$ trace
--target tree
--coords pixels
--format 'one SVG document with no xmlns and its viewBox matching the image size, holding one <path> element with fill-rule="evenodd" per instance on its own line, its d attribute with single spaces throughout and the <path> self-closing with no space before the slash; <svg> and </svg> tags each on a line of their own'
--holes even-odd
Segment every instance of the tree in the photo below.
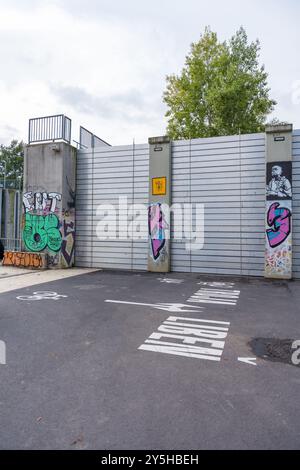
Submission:
<svg viewBox="0 0 300 470">
<path fill-rule="evenodd" d="M 6 179 L 6 186 L 8 187 L 12 186 L 17 189 L 21 189 L 23 180 L 23 158 L 24 154 L 23 150 L 24 146 L 23 142 L 19 142 L 16 140 L 12 140 L 10 145 L 6 146 L 0 144 L 0 179 L 2 184 Z"/>
<path fill-rule="evenodd" d="M 249 44 L 246 32 L 242 26 L 229 41 L 219 42 L 216 34 L 207 27 L 197 43 L 192 43 L 190 52 L 186 59 L 185 65 L 179 76 L 173 74 L 167 77 L 167 86 L 163 98 L 168 108 L 166 115 L 168 120 L 167 133 L 173 139 L 185 139 L 203 137 L 209 137 L 242 133 L 254 133 L 263 131 L 268 114 L 274 109 L 276 102 L 269 98 L 269 89 L 267 83 L 268 76 L 264 67 L 259 65 L 259 58 L 260 44 L 258 40 Z"/>
</svg>

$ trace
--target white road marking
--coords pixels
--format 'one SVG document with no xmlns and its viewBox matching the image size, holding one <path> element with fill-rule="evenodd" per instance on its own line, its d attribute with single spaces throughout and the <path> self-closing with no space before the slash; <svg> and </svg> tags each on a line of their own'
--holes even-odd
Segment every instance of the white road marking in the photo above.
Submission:
<svg viewBox="0 0 300 470">
<path fill-rule="evenodd" d="M 236 305 L 240 295 L 240 290 L 224 290 L 214 289 L 202 288 L 199 290 L 188 299 L 188 302 L 193 303 L 198 303 L 228 305 Z"/>
<path fill-rule="evenodd" d="M 159 303 L 155 304 L 149 303 L 144 303 L 132 302 L 112 300 L 105 300 L 105 302 L 109 303 L 113 303 L 129 305 L 142 306 L 146 306 L 161 310 L 162 310 L 175 313 L 200 313 L 200 309 L 202 309 L 202 307 L 195 306 L 182 304 L 180 303 Z"/>
<path fill-rule="evenodd" d="M 179 317 L 171 316 L 165 321 L 176 322 L 178 321 L 176 320 L 188 322 L 190 321 L 192 322 L 205 323 L 212 324 L 225 325 L 230 326 L 230 322 L 218 321 L 211 320 L 197 319 L 193 318 Z"/>
<path fill-rule="evenodd" d="M 56 292 L 42 291 L 38 291 L 33 293 L 33 295 L 26 295 L 15 297 L 19 300 L 26 301 L 31 301 L 50 300 L 58 300 L 62 298 L 67 298 L 68 296 L 67 295 L 57 294 Z"/>
<path fill-rule="evenodd" d="M 230 322 L 224 322 L 191 318 L 175 317 L 171 316 L 158 327 L 158 331 L 151 334 L 149 338 L 137 349 L 148 351 L 191 358 L 220 362 L 229 328 Z M 213 325 L 228 325 L 223 327 L 211 326 Z M 198 343 L 205 343 L 199 346 Z M 170 342 L 171 338 L 175 342 Z M 166 342 L 163 338 L 167 338 Z"/>
<path fill-rule="evenodd" d="M 197 284 L 203 287 L 221 288 L 223 289 L 226 288 L 231 289 L 234 287 L 235 283 L 221 282 L 200 282 Z"/>
<path fill-rule="evenodd" d="M 255 366 L 257 366 L 256 362 L 257 358 L 238 358 L 238 361 L 244 363 Z"/>
<path fill-rule="evenodd" d="M 4 341 L 0 340 L 0 365 L 6 365 L 6 343 Z"/>
<path fill-rule="evenodd" d="M 161 283 L 174 284 L 180 284 L 184 282 L 183 280 L 176 279 L 162 278 L 158 278 L 158 279 Z"/>
</svg>

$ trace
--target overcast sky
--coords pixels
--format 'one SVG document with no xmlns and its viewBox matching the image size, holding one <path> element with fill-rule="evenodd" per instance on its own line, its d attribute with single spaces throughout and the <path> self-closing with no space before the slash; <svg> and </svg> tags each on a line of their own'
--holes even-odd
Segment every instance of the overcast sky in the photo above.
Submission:
<svg viewBox="0 0 300 470">
<path fill-rule="evenodd" d="M 210 25 L 222 41 L 231 37 L 241 25 L 245 26 L 250 40 L 261 40 L 261 61 L 268 71 L 272 97 L 279 102 L 273 115 L 282 120 L 293 122 L 295 128 L 300 128 L 300 63 L 299 56 L 300 34 L 300 0 L 250 0 L 246 2 L 238 0 L 147 0 L 0 0 L 0 56 L 1 60 L 0 89 L 0 143 L 7 143 L 13 138 L 27 140 L 28 118 L 63 113 L 72 118 L 74 139 L 78 140 L 79 124 L 83 125 L 113 145 L 130 144 L 134 138 L 137 143 L 147 142 L 149 136 L 162 135 L 166 130 L 165 107 L 162 101 L 166 74 L 180 73 L 191 43 L 198 40 L 206 25 Z"/>
</svg>

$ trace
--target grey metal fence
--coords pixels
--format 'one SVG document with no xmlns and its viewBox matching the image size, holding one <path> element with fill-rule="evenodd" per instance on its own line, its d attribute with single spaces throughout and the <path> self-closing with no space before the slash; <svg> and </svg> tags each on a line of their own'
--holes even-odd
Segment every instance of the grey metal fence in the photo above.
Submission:
<svg viewBox="0 0 300 470">
<path fill-rule="evenodd" d="M 5 251 L 22 251 L 22 239 L 16 238 L 18 239 L 10 238 L 0 238 L 0 241 Z"/>
<path fill-rule="evenodd" d="M 94 134 L 82 126 L 80 126 L 80 141 L 79 143 L 80 149 L 89 148 L 93 148 L 110 146 L 110 144 L 109 144 L 102 139 L 98 137 Z"/>
<path fill-rule="evenodd" d="M 203 249 L 191 252 L 186 250 L 185 241 L 171 240 L 171 271 L 257 276 L 264 276 L 265 227 L 265 134 L 251 134 L 239 136 L 227 136 L 208 139 L 196 139 L 189 141 L 176 141 L 172 143 L 172 204 L 204 204 L 205 220 L 205 237 Z M 119 195 L 127 196 L 130 203 L 135 202 L 147 204 L 148 198 L 149 168 L 149 149 L 147 144 L 134 147 L 130 146 L 110 147 L 100 149 L 90 148 L 78 152 L 77 178 L 77 241 L 76 262 L 78 266 L 86 266 L 133 269 L 147 269 L 147 241 L 135 242 L 117 241 L 98 241 L 96 234 L 98 204 L 115 204 Z M 300 279 L 300 131 L 295 130 L 293 138 L 294 230 L 294 277 Z"/>
<path fill-rule="evenodd" d="M 29 120 L 29 127 L 28 140 L 29 144 L 42 142 L 62 140 L 71 143 L 71 119 L 66 116 L 61 114 L 62 115 L 57 115 L 35 118 Z"/>
</svg>

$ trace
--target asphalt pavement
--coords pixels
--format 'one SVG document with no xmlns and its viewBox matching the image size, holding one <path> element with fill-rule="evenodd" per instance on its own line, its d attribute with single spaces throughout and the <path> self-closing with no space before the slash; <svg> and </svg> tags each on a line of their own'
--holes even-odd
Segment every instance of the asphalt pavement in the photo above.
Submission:
<svg viewBox="0 0 300 470">
<path fill-rule="evenodd" d="M 300 367 L 292 363 L 287 346 L 300 338 L 300 282 L 274 281 L 174 273 L 165 276 L 151 273 L 100 271 L 0 293 L 0 339 L 6 347 L 6 364 L 0 365 L 0 449 L 154 449 L 158 450 L 245 449 L 300 449 Z"/>
</svg>

